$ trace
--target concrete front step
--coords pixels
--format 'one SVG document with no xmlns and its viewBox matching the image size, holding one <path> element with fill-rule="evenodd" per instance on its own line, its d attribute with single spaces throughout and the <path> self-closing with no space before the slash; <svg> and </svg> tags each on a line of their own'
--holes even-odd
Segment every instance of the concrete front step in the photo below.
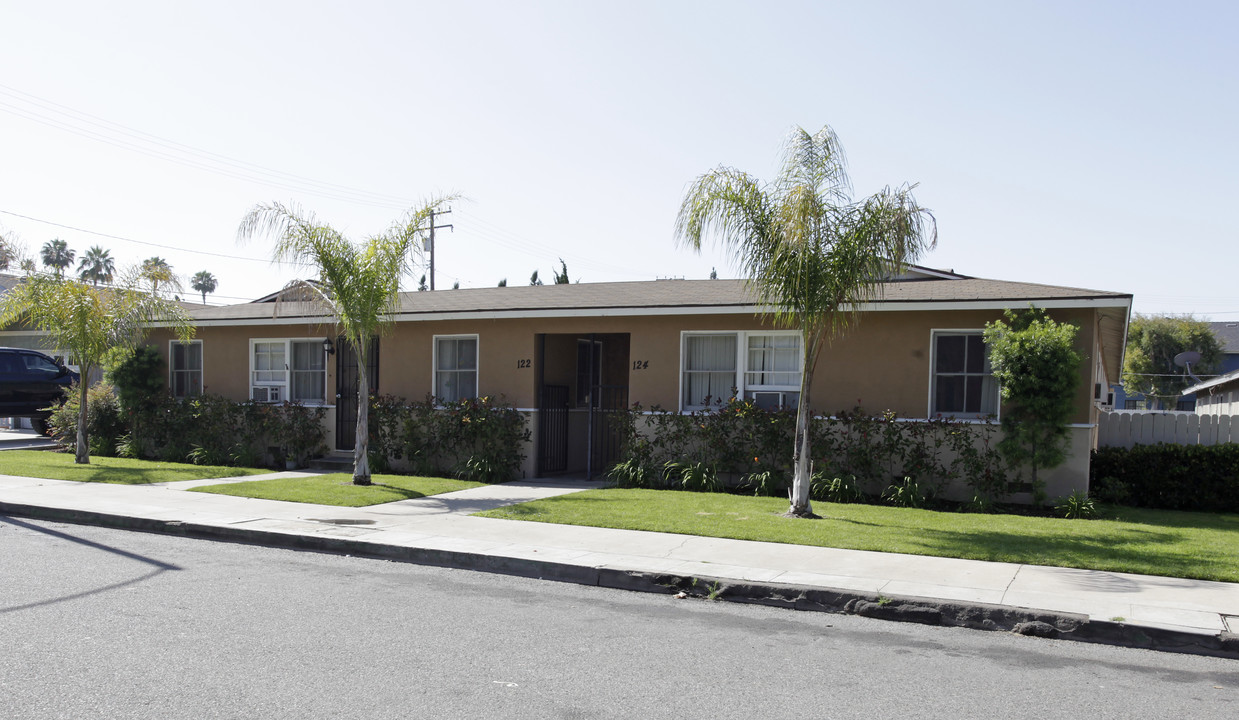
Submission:
<svg viewBox="0 0 1239 720">
<path fill-rule="evenodd" d="M 333 454 L 320 458 L 315 459 L 310 462 L 310 468 L 313 469 L 331 472 L 351 472 L 353 468 L 354 459 L 352 455 L 337 455 Z"/>
</svg>

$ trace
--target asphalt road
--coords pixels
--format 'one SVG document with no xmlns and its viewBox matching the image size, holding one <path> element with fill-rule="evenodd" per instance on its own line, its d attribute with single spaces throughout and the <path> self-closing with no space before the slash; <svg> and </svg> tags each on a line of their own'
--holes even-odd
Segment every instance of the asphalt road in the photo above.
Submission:
<svg viewBox="0 0 1239 720">
<path fill-rule="evenodd" d="M 1239 662 L 1067 642 L 635 593 L 395 563 L 0 517 L 0 718 L 824 718 L 1239 718 Z"/>
</svg>

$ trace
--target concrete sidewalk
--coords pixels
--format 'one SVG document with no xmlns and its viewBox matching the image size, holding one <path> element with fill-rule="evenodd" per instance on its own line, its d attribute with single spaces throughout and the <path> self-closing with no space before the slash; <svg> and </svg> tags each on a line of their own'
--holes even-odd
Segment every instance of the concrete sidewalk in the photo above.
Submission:
<svg viewBox="0 0 1239 720">
<path fill-rule="evenodd" d="M 112 485 L 0 476 L 0 513 L 377 557 L 573 582 L 838 612 L 1178 651 L 1239 656 L 1239 584 L 1048 567 L 814 547 L 472 517 L 469 513 L 601 486 L 585 481 L 523 481 L 362 508 L 344 508 L 186 492 L 188 487 L 230 480 L 192 481 L 144 486 Z"/>
</svg>

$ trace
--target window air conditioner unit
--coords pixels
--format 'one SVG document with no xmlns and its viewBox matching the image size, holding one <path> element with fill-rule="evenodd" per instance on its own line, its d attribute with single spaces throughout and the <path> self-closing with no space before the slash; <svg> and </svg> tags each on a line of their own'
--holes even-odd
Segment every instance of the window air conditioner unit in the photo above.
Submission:
<svg viewBox="0 0 1239 720">
<path fill-rule="evenodd" d="M 785 392 L 766 391 L 764 392 L 754 392 L 752 396 L 753 401 L 756 406 L 763 409 L 776 409 L 785 406 Z"/>
<path fill-rule="evenodd" d="M 252 386 L 251 391 L 251 397 L 254 402 L 281 402 L 281 388 L 277 386 Z"/>
</svg>

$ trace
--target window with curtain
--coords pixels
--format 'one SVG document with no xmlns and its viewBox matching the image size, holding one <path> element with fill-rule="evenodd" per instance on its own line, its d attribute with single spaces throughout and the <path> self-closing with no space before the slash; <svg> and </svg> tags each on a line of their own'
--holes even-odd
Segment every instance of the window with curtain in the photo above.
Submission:
<svg viewBox="0 0 1239 720">
<path fill-rule="evenodd" d="M 940 332 L 933 335 L 933 379 L 931 416 L 944 416 L 967 419 L 998 415 L 999 383 L 992 377 L 987 351 L 980 331 L 972 332 Z"/>
<path fill-rule="evenodd" d="M 197 340 L 188 342 L 173 341 L 170 346 L 170 385 L 173 397 L 184 398 L 200 396 L 203 390 L 202 366 L 202 342 Z"/>
<path fill-rule="evenodd" d="M 325 402 L 326 372 L 326 360 L 322 339 L 294 339 L 264 340 L 252 341 L 251 373 L 252 397 L 261 401 L 277 402 L 287 400 L 313 404 Z"/>
<path fill-rule="evenodd" d="M 477 369 L 478 341 L 477 336 L 458 336 L 435 338 L 435 395 L 438 400 L 444 402 L 452 402 L 477 397 Z"/>
<path fill-rule="evenodd" d="M 256 385 L 267 384 L 282 384 L 286 382 L 286 364 L 285 355 L 286 341 L 255 341 L 253 345 L 252 372 L 252 383 Z"/>
<path fill-rule="evenodd" d="M 744 380 L 745 398 L 756 402 L 759 406 L 769 408 L 796 407 L 798 403 L 801 375 L 802 350 L 800 334 L 747 334 L 746 368 Z"/>
<path fill-rule="evenodd" d="M 686 410 L 703 408 L 718 401 L 727 402 L 737 387 L 737 333 L 721 334 L 698 334 L 685 336 L 683 354 L 683 390 L 682 407 Z"/>
<path fill-rule="evenodd" d="M 325 397 L 326 371 L 325 353 L 322 341 L 292 341 L 291 346 L 292 354 L 291 373 L 291 391 L 290 396 L 292 400 L 309 403 L 321 403 Z"/>
</svg>

